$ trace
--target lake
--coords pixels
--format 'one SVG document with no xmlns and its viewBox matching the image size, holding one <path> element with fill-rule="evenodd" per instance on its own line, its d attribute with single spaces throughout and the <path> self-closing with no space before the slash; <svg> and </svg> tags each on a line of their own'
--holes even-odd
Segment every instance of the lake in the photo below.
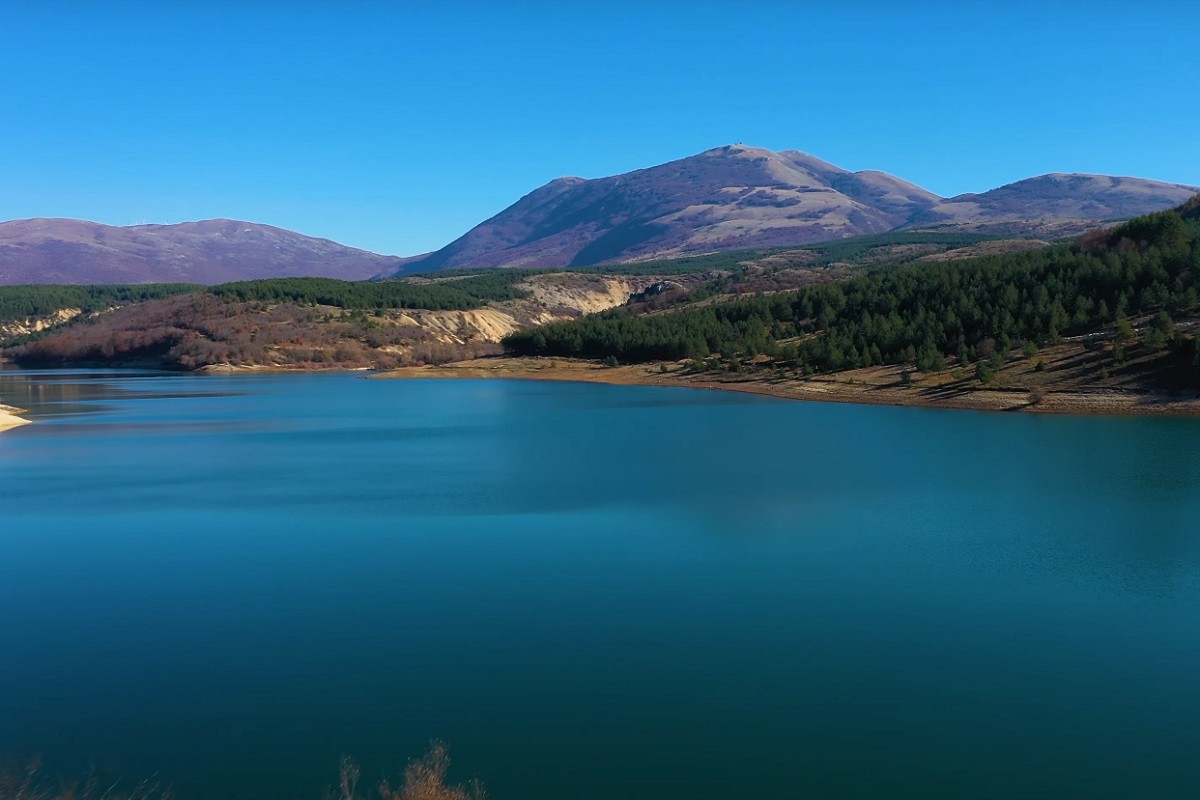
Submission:
<svg viewBox="0 0 1200 800">
<path fill-rule="evenodd" d="M 94 764 L 119 776 L 165 775 L 185 800 L 321 798 L 343 752 L 357 756 L 367 779 L 398 771 L 435 737 L 449 742 L 455 779 L 482 778 L 493 800 L 976 797 L 1194 798 L 1200 785 L 1200 419 L 1038 416 L 805 403 L 711 391 L 494 380 L 394 381 L 344 374 L 202 377 L 148 373 L 0 371 L 0 400 L 32 410 L 35 424 L 0 435 L 0 754 L 41 755 L 56 770 L 75 775 Z"/>
</svg>

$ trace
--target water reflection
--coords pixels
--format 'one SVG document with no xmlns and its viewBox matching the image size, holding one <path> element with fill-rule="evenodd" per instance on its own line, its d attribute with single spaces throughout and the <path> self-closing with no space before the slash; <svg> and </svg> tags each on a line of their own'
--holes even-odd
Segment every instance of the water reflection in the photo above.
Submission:
<svg viewBox="0 0 1200 800">
<path fill-rule="evenodd" d="M 38 423 L 0 437 L 0 622 L 8 646 L 0 663 L 0 751 L 40 751 L 69 760 L 101 755 L 126 772 L 166 771 L 188 797 L 313 796 L 342 752 L 359 752 L 371 768 L 442 735 L 500 796 L 550 800 L 585 776 L 592 797 L 712 799 L 743 795 L 748 773 L 762 796 L 794 797 L 798 773 L 815 796 L 888 796 L 899 786 L 963 796 L 1170 796 L 1170 786 L 1194 785 L 1200 666 L 1200 540 L 1194 528 L 1200 425 L 1195 420 L 1054 418 L 795 403 L 714 392 L 498 381 L 370 381 L 351 376 L 219 376 L 0 373 L 0 396 L 12 385 L 43 403 Z"/>
<path fill-rule="evenodd" d="M 193 398 L 229 396 L 233 391 L 207 391 L 199 381 L 192 380 L 190 385 L 178 387 L 180 376 L 176 373 L 157 371 L 123 371 L 119 370 L 61 371 L 49 370 L 23 371 L 0 368 L 0 402 L 27 410 L 29 416 L 51 416 L 100 412 L 116 408 L 104 401 L 189 399 Z M 177 385 L 172 389 L 167 388 L 167 381 Z M 134 380 L 142 381 L 135 389 Z"/>
</svg>

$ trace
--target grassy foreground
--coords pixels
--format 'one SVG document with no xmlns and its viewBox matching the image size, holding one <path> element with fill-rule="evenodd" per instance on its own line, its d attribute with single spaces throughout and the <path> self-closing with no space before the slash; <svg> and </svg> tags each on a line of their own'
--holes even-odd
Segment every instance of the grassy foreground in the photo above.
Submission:
<svg viewBox="0 0 1200 800">
<path fill-rule="evenodd" d="M 486 794 L 480 781 L 458 785 L 446 783 L 450 761 L 446 744 L 434 741 L 426 755 L 409 763 L 397 784 L 385 779 L 375 786 L 362 786 L 360 767 L 349 757 L 342 758 L 336 786 L 327 789 L 324 796 L 328 800 L 485 800 Z M 20 768 L 0 772 L 0 800 L 171 800 L 176 797 L 173 787 L 157 776 L 136 783 L 94 774 L 82 780 L 67 780 L 47 774 L 36 760 Z"/>
</svg>

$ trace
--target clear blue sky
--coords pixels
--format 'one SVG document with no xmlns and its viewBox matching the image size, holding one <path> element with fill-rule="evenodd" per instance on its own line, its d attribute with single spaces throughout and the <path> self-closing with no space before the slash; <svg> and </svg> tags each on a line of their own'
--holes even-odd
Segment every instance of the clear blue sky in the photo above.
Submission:
<svg viewBox="0 0 1200 800">
<path fill-rule="evenodd" d="M 596 177 L 648 166 L 732 142 L 806 151 L 847 168 L 889 171 L 943 195 L 976 191 L 1052 170 L 1132 175 L 1200 185 L 1200 94 L 1200 3 L 847 2 L 509 3 L 432 2 L 64 2 L 0 1 L 0 219 L 63 215 L 119 224 L 229 217 L 264 222 L 386 253 L 408 255 L 439 247 L 543 183 L 560 175 Z"/>
</svg>

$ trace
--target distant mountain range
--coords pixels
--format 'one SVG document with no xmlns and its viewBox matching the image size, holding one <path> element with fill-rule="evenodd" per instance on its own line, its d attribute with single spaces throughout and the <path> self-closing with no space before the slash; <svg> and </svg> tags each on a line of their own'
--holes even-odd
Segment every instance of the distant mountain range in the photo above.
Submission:
<svg viewBox="0 0 1200 800">
<path fill-rule="evenodd" d="M 354 279 L 469 267 L 554 268 L 646 260 L 745 248 L 784 247 L 897 230 L 936 228 L 1043 238 L 1075 234 L 1092 226 L 1182 204 L 1200 188 L 1134 178 L 1052 173 L 983 192 L 943 198 L 904 180 L 878 171 L 851 172 L 798 151 L 778 152 L 732 144 L 651 168 L 599 179 L 559 178 L 541 187 L 437 252 L 407 258 L 379 255 L 265 225 L 228 220 L 120 227 L 67 219 L 34 219 L 0 223 L 0 283 L 68 283 L 221 282 L 243 279 L 313 275 Z"/>
<path fill-rule="evenodd" d="M 1050 236 L 1077 233 L 1088 227 L 1178 205 L 1200 190 L 1196 187 L 1123 177 L 1053 174 L 1027 179 L 979 194 L 966 194 L 946 199 L 896 177 L 877 171 L 851 172 L 795 150 L 778 152 L 732 144 L 651 168 L 601 179 L 561 178 L 548 183 L 447 246 L 404 266 L 403 271 L 472 267 L 566 267 L 670 257 L 733 249 L 800 245 L 858 235 L 917 228 L 949 228 L 997 234 Z"/>
<path fill-rule="evenodd" d="M 304 276 L 328 276 L 354 280 L 400 269 L 408 260 L 391 256 L 383 256 L 266 225 L 223 219 L 167 225 L 112 226 L 78 220 L 42 218 L 0 223 L 0 284 L 43 283 L 96 284 L 170 282 L 213 284 L 242 279 Z"/>
</svg>

